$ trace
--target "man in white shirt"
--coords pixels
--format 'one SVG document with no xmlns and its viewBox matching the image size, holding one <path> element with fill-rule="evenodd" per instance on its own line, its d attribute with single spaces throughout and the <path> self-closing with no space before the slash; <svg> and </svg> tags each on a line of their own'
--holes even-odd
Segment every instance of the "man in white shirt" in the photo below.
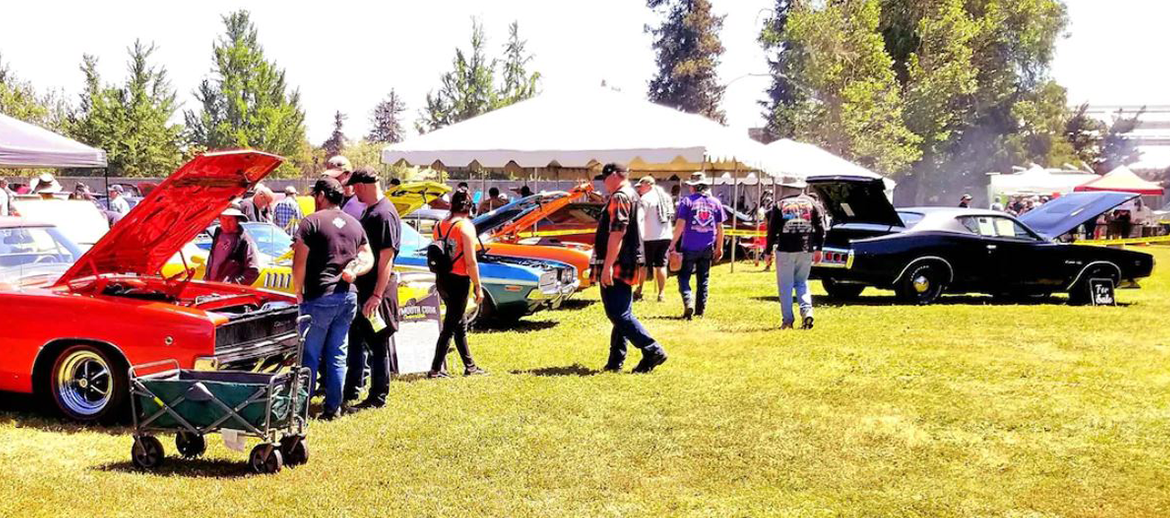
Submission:
<svg viewBox="0 0 1170 518">
<path fill-rule="evenodd" d="M 108 193 L 109 205 L 109 210 L 123 216 L 131 210 L 129 204 L 122 195 L 124 191 L 122 185 L 110 185 Z"/>
<path fill-rule="evenodd" d="M 654 178 L 646 175 L 638 183 L 636 187 L 642 207 L 642 225 L 646 269 L 646 275 L 643 276 L 634 297 L 641 298 L 643 286 L 647 277 L 653 275 L 657 284 L 657 302 L 664 301 L 664 291 L 667 279 L 667 252 L 673 236 L 674 205 L 672 199 L 661 187 L 657 186 Z"/>
</svg>

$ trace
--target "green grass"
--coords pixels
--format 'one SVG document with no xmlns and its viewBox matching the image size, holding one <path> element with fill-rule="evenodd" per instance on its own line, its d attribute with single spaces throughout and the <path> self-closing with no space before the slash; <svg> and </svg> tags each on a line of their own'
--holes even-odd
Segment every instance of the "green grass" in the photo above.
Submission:
<svg viewBox="0 0 1170 518">
<path fill-rule="evenodd" d="M 997 516 L 1022 517 L 1169 516 L 1170 502 L 1170 276 L 1163 267 L 1139 289 L 1118 292 L 1124 307 L 1070 307 L 1063 304 L 997 305 L 982 297 L 959 297 L 931 307 L 890 306 L 889 293 L 866 291 L 865 304 L 818 307 L 816 330 L 779 332 L 773 277 L 741 263 L 733 276 L 725 265 L 716 269 L 707 319 L 679 322 L 680 304 L 672 289 L 667 303 L 639 302 L 635 310 L 672 355 L 652 376 L 595 374 L 605 360 L 609 327 L 593 289 L 582 296 L 587 306 L 548 312 L 527 319 L 524 330 L 473 334 L 472 349 L 491 377 L 393 383 L 390 407 L 311 426 L 311 463 L 273 476 L 252 476 L 241 454 L 227 450 L 215 435 L 204 461 L 171 459 L 159 473 L 136 472 L 129 463 L 131 438 L 126 429 L 83 428 L 22 411 L 0 409 L 0 515 L 267 516 L 351 515 L 756 516 Z M 1170 249 L 1157 249 L 1159 263 L 1170 263 Z M 162 438 L 173 456 L 173 438 Z"/>
</svg>

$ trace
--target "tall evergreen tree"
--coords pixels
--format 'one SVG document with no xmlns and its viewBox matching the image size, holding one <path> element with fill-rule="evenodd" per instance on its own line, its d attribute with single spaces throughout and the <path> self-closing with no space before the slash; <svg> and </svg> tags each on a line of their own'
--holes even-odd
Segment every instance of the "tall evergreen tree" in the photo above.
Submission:
<svg viewBox="0 0 1170 518">
<path fill-rule="evenodd" d="M 662 13 L 666 19 L 657 28 L 646 28 L 655 38 L 653 45 L 657 55 L 656 61 L 658 70 L 655 77 L 650 81 L 648 96 L 651 101 L 688 112 L 701 114 L 721 123 L 725 122 L 725 115 L 720 106 L 725 87 L 719 83 L 717 69 L 724 48 L 718 34 L 722 27 L 724 17 L 713 15 L 710 0 L 647 0 L 648 7 Z"/>
<path fill-rule="evenodd" d="M 402 126 L 401 115 L 406 109 L 405 105 L 394 89 L 391 90 L 387 97 L 376 105 L 371 115 L 371 130 L 365 140 L 377 143 L 392 143 L 401 142 L 404 137 L 404 131 Z"/>
<path fill-rule="evenodd" d="M 764 136 L 765 143 L 784 138 L 792 138 L 795 134 L 795 111 L 801 100 L 801 94 L 796 83 L 792 79 L 795 57 L 801 50 L 784 37 L 788 19 L 793 6 L 793 0 L 776 0 L 772 13 L 760 35 L 759 40 L 768 56 L 768 64 L 772 83 L 767 91 L 767 100 L 759 102 L 764 109 L 763 115 L 765 119 Z"/>
<path fill-rule="evenodd" d="M 439 90 L 427 94 L 424 109 L 420 112 L 421 117 L 416 126 L 420 132 L 427 132 L 468 119 L 491 110 L 498 106 L 497 92 L 494 86 L 495 60 L 489 61 L 485 52 L 486 38 L 481 23 L 473 18 L 469 53 L 465 53 L 463 49 L 457 49 L 452 63 L 453 69 L 443 74 Z"/>
<path fill-rule="evenodd" d="M 81 69 L 85 77 L 85 85 L 78 109 L 70 118 L 69 133 L 80 141 L 106 151 L 109 168 L 117 174 L 127 176 L 158 176 L 167 174 L 181 164 L 181 125 L 169 123 L 177 109 L 176 94 L 169 81 L 165 67 L 151 64 L 150 57 L 157 48 L 153 45 L 148 46 L 137 40 L 128 50 L 127 80 L 123 86 L 104 85 L 97 71 L 97 59 L 89 55 L 84 55 Z"/>
<path fill-rule="evenodd" d="M 527 71 L 527 65 L 533 58 L 532 54 L 525 52 L 526 41 L 519 38 L 518 31 L 518 22 L 513 21 L 509 27 L 509 38 L 504 50 L 502 84 L 497 95 L 497 107 L 503 107 L 530 98 L 536 94 L 541 73 L 533 71 L 530 75 Z"/>
<path fill-rule="evenodd" d="M 191 142 L 209 149 L 239 147 L 248 147 L 300 159 L 305 159 L 305 115 L 301 107 L 299 90 L 288 91 L 284 70 L 265 58 L 263 50 L 258 41 L 258 34 L 247 10 L 241 10 L 222 17 L 226 31 L 213 46 L 214 66 L 211 76 L 200 83 L 195 95 L 201 106 L 200 111 L 187 111 L 185 115 Z M 285 169 L 294 169 L 290 164 Z"/>
<path fill-rule="evenodd" d="M 1144 107 L 1137 112 L 1128 117 L 1121 109 L 1116 113 L 1111 124 L 1101 143 L 1101 152 L 1094 165 L 1096 172 L 1103 174 L 1109 172 L 1119 166 L 1131 164 L 1141 159 L 1141 152 L 1136 146 L 1134 141 L 1124 136 L 1138 128 L 1140 117 L 1146 112 Z"/>
<path fill-rule="evenodd" d="M 339 111 L 335 112 L 334 128 L 329 139 L 324 142 L 322 147 L 325 152 L 326 157 L 331 157 L 342 154 L 345 148 L 345 136 L 343 132 L 343 126 L 344 122 L 347 117 Z"/>
<path fill-rule="evenodd" d="M 1093 167 L 1101 153 L 1102 141 L 1108 129 L 1104 123 L 1092 117 L 1087 114 L 1089 103 L 1080 104 L 1065 123 L 1064 138 L 1071 144 L 1076 160 L 1077 167 Z"/>
</svg>

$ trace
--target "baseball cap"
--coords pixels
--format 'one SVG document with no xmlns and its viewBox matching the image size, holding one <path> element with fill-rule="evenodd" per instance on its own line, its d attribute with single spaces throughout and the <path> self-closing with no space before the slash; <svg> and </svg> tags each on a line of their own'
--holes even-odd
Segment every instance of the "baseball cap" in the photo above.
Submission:
<svg viewBox="0 0 1170 518">
<path fill-rule="evenodd" d="M 286 195 L 290 195 L 294 196 L 297 195 L 297 190 L 295 186 L 289 185 L 284 188 L 284 192 Z"/>
<path fill-rule="evenodd" d="M 241 218 L 245 217 L 245 215 L 240 208 L 239 204 L 233 203 L 223 210 L 220 215 L 223 216 L 232 216 Z"/>
<path fill-rule="evenodd" d="M 651 176 L 648 175 L 641 178 L 638 183 L 641 184 L 651 185 L 655 185 L 656 184 L 656 180 Z"/>
<path fill-rule="evenodd" d="M 109 186 L 109 191 L 117 192 L 119 193 L 123 193 L 124 191 L 123 187 L 120 185 L 116 184 Z"/>
<path fill-rule="evenodd" d="M 372 184 L 378 182 L 378 177 L 373 172 L 363 168 L 353 172 L 346 183 L 346 185 L 351 186 L 358 184 Z"/>
<path fill-rule="evenodd" d="M 311 192 L 312 194 L 323 193 L 328 196 L 330 195 L 343 196 L 343 190 L 341 185 L 335 178 L 320 178 L 314 185 Z"/>
<path fill-rule="evenodd" d="M 327 169 L 322 175 L 332 178 L 337 178 L 353 171 L 352 164 L 346 157 L 339 155 L 330 158 L 327 162 Z"/>
</svg>

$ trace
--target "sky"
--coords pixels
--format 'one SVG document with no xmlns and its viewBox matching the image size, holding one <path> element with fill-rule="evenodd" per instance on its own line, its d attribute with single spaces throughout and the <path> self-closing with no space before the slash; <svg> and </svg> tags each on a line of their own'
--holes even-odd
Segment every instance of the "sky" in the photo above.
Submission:
<svg viewBox="0 0 1170 518">
<path fill-rule="evenodd" d="M 223 30 L 221 15 L 243 7 L 251 11 L 266 55 L 286 70 L 288 83 L 300 89 L 311 142 L 318 145 L 329 137 L 335 110 L 347 115 L 345 134 L 358 139 L 369 130 L 369 112 L 393 87 L 407 103 L 407 121 L 413 123 L 428 91 L 437 87 L 441 74 L 450 68 L 456 47 L 467 47 L 472 17 L 482 20 L 492 54 L 501 55 L 509 24 L 515 19 L 533 57 L 530 69 L 541 71 L 543 90 L 606 83 L 624 91 L 644 93 L 655 70 L 652 40 L 643 27 L 659 20 L 640 0 L 494 0 L 395 1 L 367 2 L 336 0 L 327 3 L 211 0 L 186 4 L 152 1 L 42 1 L 7 4 L 0 34 L 0 55 L 18 75 L 41 89 L 60 89 L 73 99 L 84 83 L 79 67 L 83 53 L 96 54 L 105 82 L 122 82 L 125 76 L 126 48 L 137 38 L 156 44 L 155 62 L 166 66 L 185 109 L 198 108 L 192 92 L 212 68 L 212 43 Z M 1069 90 L 1069 103 L 1170 105 L 1170 67 L 1165 66 L 1164 20 L 1170 19 L 1170 0 L 1066 0 L 1071 18 L 1068 33 L 1059 43 L 1051 74 Z M 723 103 L 729 126 L 743 129 L 763 125 L 759 103 L 769 83 L 765 55 L 755 39 L 774 0 L 716 0 L 715 11 L 726 14 L 721 38 L 726 50 L 718 71 L 727 88 Z"/>
</svg>

